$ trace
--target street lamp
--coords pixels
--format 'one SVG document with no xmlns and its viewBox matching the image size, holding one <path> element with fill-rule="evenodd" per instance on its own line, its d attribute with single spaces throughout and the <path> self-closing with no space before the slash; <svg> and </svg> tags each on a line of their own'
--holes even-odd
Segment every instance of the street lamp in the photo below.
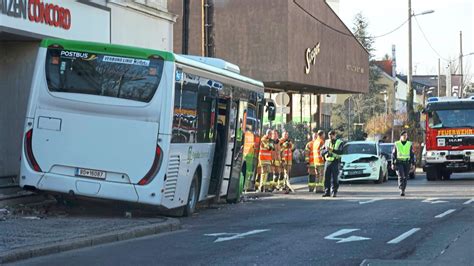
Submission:
<svg viewBox="0 0 474 266">
<path fill-rule="evenodd" d="M 415 115 L 413 106 L 414 96 L 411 81 L 412 83 L 412 25 L 411 23 L 412 17 L 434 13 L 434 10 L 429 10 L 416 14 L 413 13 L 411 7 L 411 0 L 408 0 L 408 28 L 409 26 L 408 33 L 408 62 L 408 74 L 407 78 L 408 96 L 407 104 L 408 120 L 410 121 L 414 121 L 415 119 Z"/>
</svg>

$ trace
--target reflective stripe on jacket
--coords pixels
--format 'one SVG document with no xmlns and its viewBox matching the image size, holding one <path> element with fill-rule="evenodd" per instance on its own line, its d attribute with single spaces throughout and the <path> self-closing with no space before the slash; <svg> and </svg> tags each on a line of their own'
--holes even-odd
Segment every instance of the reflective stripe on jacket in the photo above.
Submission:
<svg viewBox="0 0 474 266">
<path fill-rule="evenodd" d="M 294 145 L 291 141 L 287 139 L 288 140 L 282 140 L 280 144 L 281 148 L 281 157 L 283 161 L 292 163 L 293 155 Z"/>
<path fill-rule="evenodd" d="M 272 158 L 272 144 L 270 141 L 270 139 L 265 136 L 261 139 L 260 146 L 259 158 L 261 163 L 262 164 L 271 164 Z"/>
</svg>

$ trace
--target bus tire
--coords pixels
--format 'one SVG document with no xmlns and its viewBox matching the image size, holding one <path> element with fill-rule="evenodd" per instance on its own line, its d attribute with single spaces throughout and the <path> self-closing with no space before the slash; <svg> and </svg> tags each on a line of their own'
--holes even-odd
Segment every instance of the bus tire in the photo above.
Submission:
<svg viewBox="0 0 474 266">
<path fill-rule="evenodd" d="M 186 206 L 184 206 L 184 209 L 183 216 L 188 217 L 189 217 L 195 212 L 197 203 L 199 199 L 199 178 L 197 173 L 195 173 L 189 189 L 188 197 Z"/>
</svg>

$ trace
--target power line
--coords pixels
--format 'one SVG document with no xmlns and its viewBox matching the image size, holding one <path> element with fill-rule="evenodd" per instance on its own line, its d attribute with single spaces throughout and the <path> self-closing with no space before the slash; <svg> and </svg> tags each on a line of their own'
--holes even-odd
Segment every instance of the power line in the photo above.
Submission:
<svg viewBox="0 0 474 266">
<path fill-rule="evenodd" d="M 340 34 L 351 37 L 355 37 L 354 34 L 358 32 L 357 31 L 353 34 L 349 34 L 339 30 L 325 23 L 309 12 L 303 7 L 295 0 L 293 0 L 293 3 L 301 9 L 301 10 L 314 19 L 324 26 Z M 406 24 L 408 21 L 408 19 L 401 24 L 392 30 L 386 33 L 376 36 L 360 37 L 360 36 L 356 38 L 367 39 L 372 38 L 370 39 L 380 38 L 388 35 L 396 31 Z"/>
<path fill-rule="evenodd" d="M 440 55 L 440 53 L 436 50 L 428 39 L 426 35 L 420 25 L 416 17 L 414 15 L 415 21 L 423 36 L 425 40 L 430 47 L 439 57 L 440 58 L 446 61 L 451 63 L 453 61 L 448 59 L 447 59 Z"/>
<path fill-rule="evenodd" d="M 408 19 L 404 21 L 404 22 L 394 29 L 384 34 L 376 36 L 370 37 L 373 38 L 378 38 L 386 36 L 396 31 L 406 24 L 408 21 Z"/>
<path fill-rule="evenodd" d="M 334 28 L 331 26 L 322 21 L 312 14 L 310 13 L 305 9 L 300 4 L 295 1 L 297 0 L 293 0 L 293 3 L 297 6 L 304 12 L 314 19 L 320 23 L 324 26 L 334 31 L 346 36 L 353 37 L 355 37 L 351 34 L 348 34 L 344 32 Z"/>
</svg>

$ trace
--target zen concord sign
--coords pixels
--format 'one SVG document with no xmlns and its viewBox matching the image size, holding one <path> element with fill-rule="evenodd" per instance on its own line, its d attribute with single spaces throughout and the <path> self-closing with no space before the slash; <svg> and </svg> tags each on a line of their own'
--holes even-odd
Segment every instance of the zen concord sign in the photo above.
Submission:
<svg viewBox="0 0 474 266">
<path fill-rule="evenodd" d="M 39 0 L 0 0 L 0 13 L 10 17 L 27 20 L 33 23 L 39 23 L 48 25 L 52 27 L 61 28 L 68 31 L 71 28 L 72 18 L 70 10 L 61 6 L 43 1 Z"/>
<path fill-rule="evenodd" d="M 311 69 L 311 64 L 313 65 L 315 64 L 317 55 L 320 53 L 320 44 L 319 42 L 312 48 L 307 48 L 305 52 L 305 58 L 306 62 L 305 69 L 305 74 L 309 74 L 309 73 Z"/>
</svg>

